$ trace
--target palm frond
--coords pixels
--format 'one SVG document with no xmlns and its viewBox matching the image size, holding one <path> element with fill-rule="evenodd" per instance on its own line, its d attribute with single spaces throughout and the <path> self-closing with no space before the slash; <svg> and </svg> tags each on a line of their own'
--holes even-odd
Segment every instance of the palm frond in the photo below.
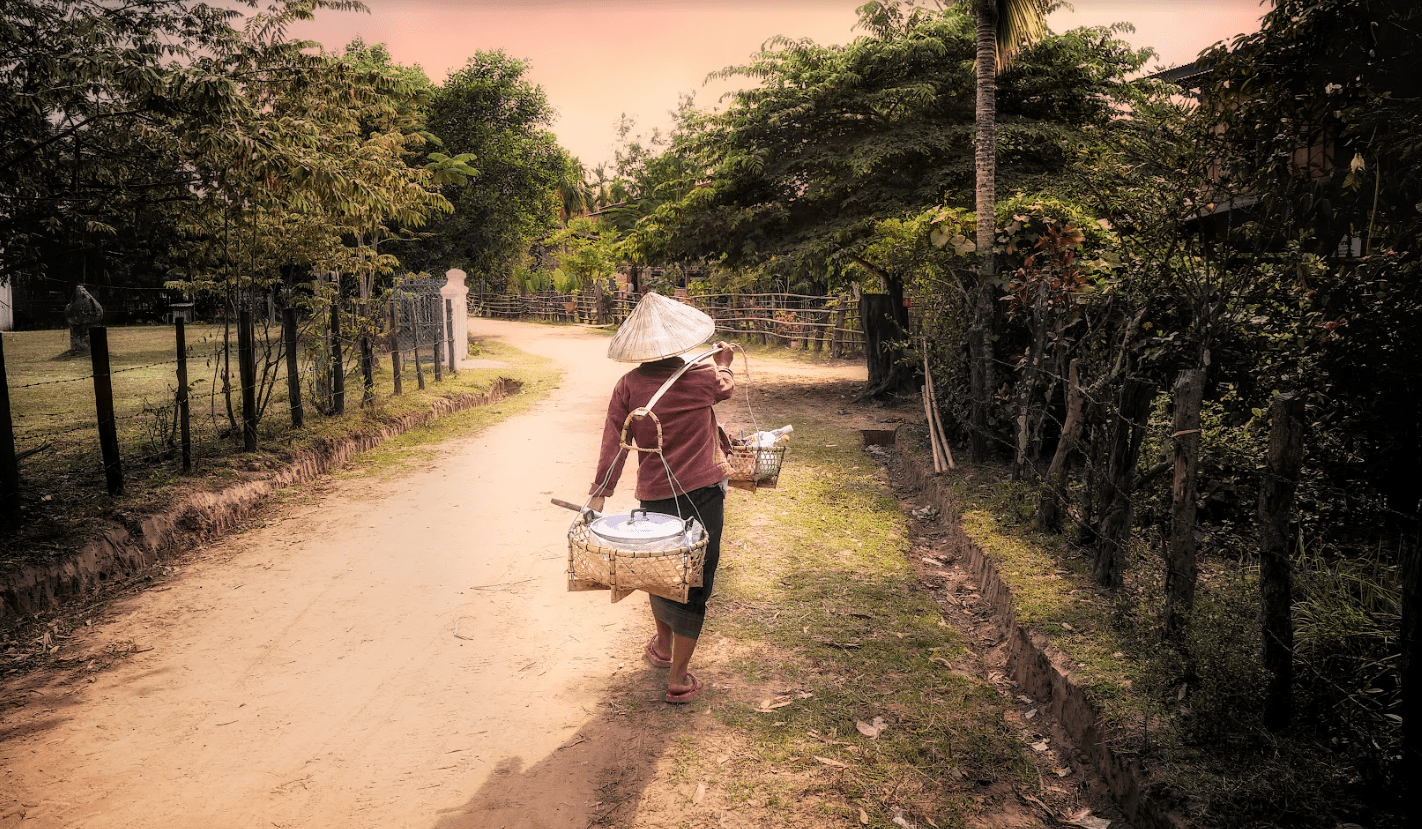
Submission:
<svg viewBox="0 0 1422 829">
<path fill-rule="evenodd" d="M 997 40 L 997 62 L 996 71 L 1000 74 L 1008 68 L 1018 53 L 1029 44 L 1043 38 L 1048 32 L 1046 16 L 1053 4 L 1052 0 L 997 0 L 998 11 Z"/>
</svg>

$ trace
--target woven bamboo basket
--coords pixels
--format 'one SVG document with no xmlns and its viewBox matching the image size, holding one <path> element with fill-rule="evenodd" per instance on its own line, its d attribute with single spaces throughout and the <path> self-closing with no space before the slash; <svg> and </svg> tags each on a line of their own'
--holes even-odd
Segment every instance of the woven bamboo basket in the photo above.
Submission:
<svg viewBox="0 0 1422 829">
<path fill-rule="evenodd" d="M 580 518 L 569 528 L 568 587 L 570 591 L 611 589 L 613 603 L 638 590 L 681 603 L 686 603 L 690 587 L 701 587 L 708 536 L 700 524 L 694 524 L 694 543 L 682 542 L 672 550 L 652 551 L 617 547 L 592 532 L 587 522 Z"/>
<path fill-rule="evenodd" d="M 779 475 L 786 455 L 787 445 L 782 443 L 771 447 L 758 448 L 750 445 L 733 445 L 727 455 L 727 460 L 731 468 L 729 479 L 729 485 L 743 490 L 754 491 L 759 488 L 773 489 L 777 487 Z"/>
</svg>

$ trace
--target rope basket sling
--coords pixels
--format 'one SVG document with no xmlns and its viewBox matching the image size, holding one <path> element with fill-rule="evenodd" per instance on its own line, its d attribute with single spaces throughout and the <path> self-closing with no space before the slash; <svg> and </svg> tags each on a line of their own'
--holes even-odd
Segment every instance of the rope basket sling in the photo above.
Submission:
<svg viewBox="0 0 1422 829">
<path fill-rule="evenodd" d="M 739 443 L 733 442 L 727 453 L 727 461 L 731 468 L 728 485 L 743 490 L 753 492 L 760 488 L 775 489 L 778 483 L 778 478 L 785 460 L 788 445 L 781 442 L 768 447 L 758 446 L 743 441 Z M 747 411 L 751 420 L 753 434 L 760 432 L 750 398 L 750 368 L 744 349 L 740 349 L 745 366 L 746 380 L 745 399 Z"/>
</svg>

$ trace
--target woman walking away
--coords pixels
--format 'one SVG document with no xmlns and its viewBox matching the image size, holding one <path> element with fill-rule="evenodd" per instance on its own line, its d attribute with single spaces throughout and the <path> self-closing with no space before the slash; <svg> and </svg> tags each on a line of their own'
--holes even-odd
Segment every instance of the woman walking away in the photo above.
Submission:
<svg viewBox="0 0 1422 829">
<path fill-rule="evenodd" d="M 715 344 L 722 350 L 713 355 L 715 366 L 698 361 L 673 383 L 651 410 L 661 424 L 662 454 L 639 453 L 636 493 L 643 509 L 653 512 L 697 518 L 708 533 L 702 586 L 690 588 L 685 604 L 650 595 L 656 632 L 644 648 L 644 658 L 654 666 L 670 669 L 666 702 L 687 703 L 699 697 L 703 684 L 688 670 L 704 621 L 718 562 L 727 479 L 730 473 L 713 405 L 732 396 L 735 385 L 730 347 L 722 341 Z M 641 364 L 620 379 L 612 392 L 589 507 L 600 512 L 619 479 L 626 456 L 619 451 L 621 431 L 629 413 L 644 406 L 685 362 L 680 356 L 705 342 L 715 331 L 714 321 L 701 311 L 653 292 L 643 297 L 609 344 L 609 359 Z M 658 446 L 657 424 L 649 417 L 635 418 L 631 432 L 638 447 L 650 448 Z"/>
</svg>

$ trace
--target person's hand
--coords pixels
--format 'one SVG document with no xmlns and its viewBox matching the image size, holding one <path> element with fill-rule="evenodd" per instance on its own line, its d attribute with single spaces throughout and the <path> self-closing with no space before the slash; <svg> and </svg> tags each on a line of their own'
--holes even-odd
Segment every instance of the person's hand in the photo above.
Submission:
<svg viewBox="0 0 1422 829">
<path fill-rule="evenodd" d="M 734 360 L 734 355 L 731 344 L 722 341 L 718 341 L 714 345 L 721 350 L 712 356 L 718 366 L 729 368 Z"/>
<path fill-rule="evenodd" d="M 593 496 L 588 503 L 588 508 L 599 513 L 603 512 L 606 498 L 605 496 Z"/>
</svg>

